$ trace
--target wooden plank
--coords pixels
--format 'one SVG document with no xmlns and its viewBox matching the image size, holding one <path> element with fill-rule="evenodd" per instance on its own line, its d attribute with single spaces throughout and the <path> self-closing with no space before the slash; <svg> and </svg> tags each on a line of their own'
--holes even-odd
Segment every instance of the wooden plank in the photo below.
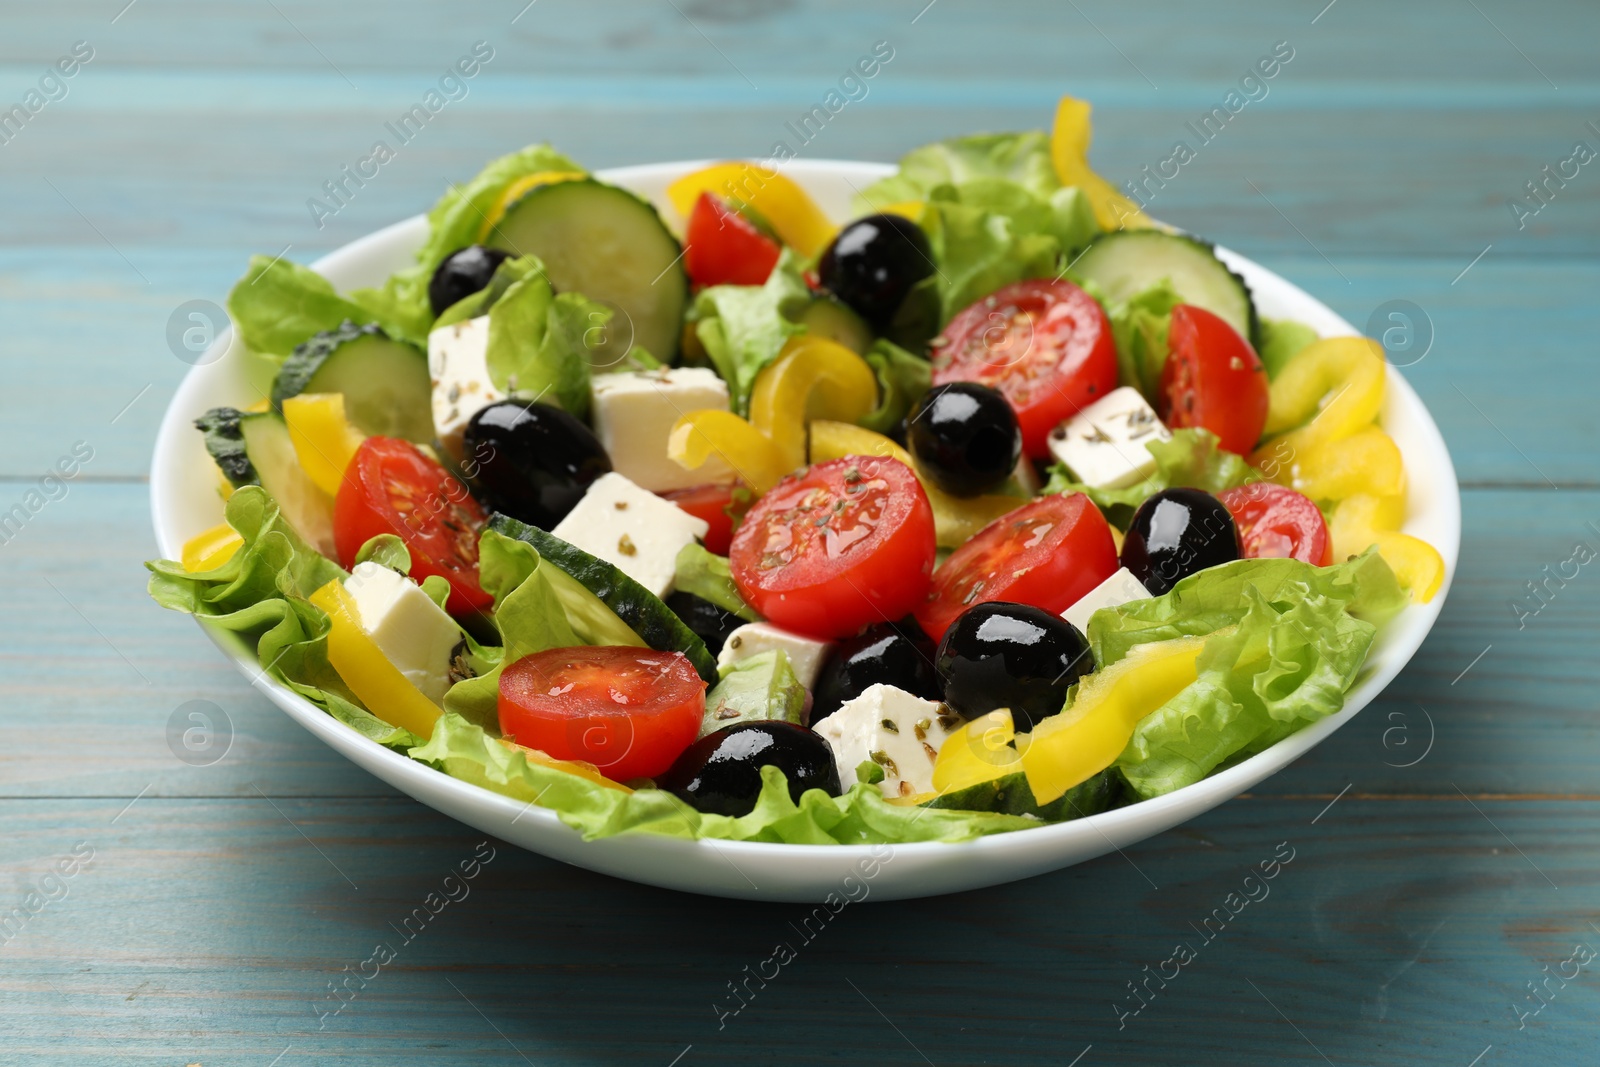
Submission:
<svg viewBox="0 0 1600 1067">
<path fill-rule="evenodd" d="M 11 797 L 93 795 L 131 797 L 148 788 L 150 796 L 252 796 L 259 787 L 276 795 L 390 795 L 390 789 L 354 768 L 303 732 L 248 686 L 187 618 L 160 610 L 145 598 L 140 562 L 152 549 L 142 532 L 145 489 L 138 485 L 82 485 L 40 514 L 0 555 L 0 579 L 12 597 L 0 644 L 0 703 L 28 711 L 13 718 L 10 744 L 0 747 L 0 795 Z M 1437 627 L 1411 664 L 1376 703 L 1299 764 L 1258 787 L 1262 793 L 1332 795 L 1348 785 L 1363 793 L 1452 794 L 1456 785 L 1473 792 L 1600 795 L 1600 768 L 1591 757 L 1600 737 L 1592 706 L 1600 664 L 1589 652 L 1600 636 L 1600 605 L 1591 564 L 1565 587 L 1548 586 L 1549 603 L 1520 627 L 1514 599 L 1537 608 L 1525 585 L 1559 569 L 1579 539 L 1600 551 L 1600 492 L 1483 491 L 1465 494 L 1465 550 L 1454 590 Z M 229 756 L 211 767 L 180 763 L 169 744 L 167 725 L 181 705 L 192 699 L 211 700 L 229 716 L 236 736 Z M 1419 762 L 1429 734 L 1431 715 L 1434 750 Z"/>
<path fill-rule="evenodd" d="M 1551 385 L 1584 381 L 1592 375 L 1592 318 L 1585 309 L 1600 284 L 1600 266 L 1592 262 L 1501 258 L 1492 253 L 1452 286 L 1466 260 L 1421 259 L 1345 260 L 1336 268 L 1314 256 L 1268 254 L 1263 265 L 1276 269 L 1364 329 L 1386 302 L 1405 299 L 1422 308 L 1435 339 L 1429 355 L 1403 372 L 1419 391 L 1445 433 L 1462 480 L 1467 484 L 1596 485 L 1600 444 L 1592 430 L 1592 406 L 1584 390 Z M 114 253 L 104 248 L 0 250 L 0 285 L 16 297 L 0 303 L 0 330 L 7 339 L 7 389 L 0 393 L 0 422 L 8 445 L 0 456 L 0 478 L 36 478 L 78 440 L 96 449 L 86 472 L 90 477 L 138 477 L 147 472 L 155 427 L 187 365 L 173 355 L 166 340 L 169 319 L 180 304 L 197 297 L 221 304 L 248 256 L 245 249 L 131 250 L 153 283 L 147 287 Z M 68 359 L 78 372 L 64 385 L 60 367 Z"/>
<path fill-rule="evenodd" d="M 482 837 L 405 800 L 199 801 L 0 801 L 10 908 L 80 841 L 94 856 L 9 940 L 0 985 L 0 1048 L 7 1063 L 310 1063 L 354 1055 L 385 1063 L 750 1063 L 888 1062 L 1066 1064 L 1092 1045 L 1081 1064 L 1382 1062 L 1463 1067 L 1493 1044 L 1493 1063 L 1584 1063 L 1600 1036 L 1600 982 L 1592 965 L 1564 984 L 1549 980 L 1546 1006 L 1519 1031 L 1516 1011 L 1535 1007 L 1526 986 L 1558 971 L 1577 945 L 1600 946 L 1589 890 L 1600 877 L 1600 806 L 1592 802 L 1463 800 L 1371 802 L 1348 797 L 1326 813 L 1323 802 L 1261 799 L 1230 804 L 1177 831 L 1070 870 L 968 895 L 842 910 L 823 923 L 804 908 L 673 895 L 565 867 Z M 460 863 L 494 855 L 408 942 L 402 924 Z M 337 1015 L 327 985 L 359 971 L 381 943 L 395 954 Z M 728 987 L 764 970 L 742 1010 Z M 1167 983 L 1151 977 L 1142 1010 L 1129 987 L 1166 969 Z M 785 967 L 765 963 L 781 942 L 796 955 Z M 1186 966 L 1164 965 L 1181 943 L 1194 954 Z"/>
</svg>

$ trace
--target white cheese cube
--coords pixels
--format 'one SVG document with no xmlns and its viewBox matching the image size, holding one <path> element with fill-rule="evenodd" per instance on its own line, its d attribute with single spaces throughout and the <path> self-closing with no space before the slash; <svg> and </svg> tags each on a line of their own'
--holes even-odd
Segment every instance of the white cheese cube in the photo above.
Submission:
<svg viewBox="0 0 1600 1067">
<path fill-rule="evenodd" d="M 910 796 L 933 791 L 932 773 L 939 749 L 950 735 L 961 730 L 965 722 L 941 703 L 926 700 L 892 686 L 876 683 L 816 725 L 815 729 L 832 747 L 842 786 L 847 789 L 856 783 L 856 767 L 868 759 L 882 766 L 885 775 L 879 786 L 885 797 Z"/>
<path fill-rule="evenodd" d="M 1054 457 L 1070 469 L 1078 481 L 1093 488 L 1112 489 L 1130 486 L 1149 476 L 1156 468 L 1155 460 L 1145 446 L 1149 441 L 1170 439 L 1170 433 L 1138 391 L 1131 387 L 1120 387 L 1081 410 L 1051 433 L 1047 444 Z"/>
<path fill-rule="evenodd" d="M 429 367 L 432 384 L 432 411 L 436 437 L 446 451 L 459 462 L 462 456 L 462 433 L 473 415 L 482 408 L 508 397 L 493 386 L 486 363 L 487 346 L 489 337 L 489 315 L 484 315 L 430 332 L 428 340 Z"/>
<path fill-rule="evenodd" d="M 707 534 L 708 524 L 613 471 L 594 481 L 576 507 L 551 531 L 554 535 L 615 566 L 656 595 L 664 598 L 674 585 L 677 553 L 685 546 Z"/>
<path fill-rule="evenodd" d="M 357 565 L 343 585 L 356 605 L 362 627 L 385 657 L 430 700 L 439 705 L 452 682 L 451 663 L 466 637 L 456 622 L 411 579 L 370 560 Z"/>
<path fill-rule="evenodd" d="M 795 674 L 808 691 L 813 689 L 826 655 L 833 644 L 787 631 L 766 622 L 742 624 L 728 636 L 718 657 L 719 670 L 737 662 L 776 648 L 784 651 Z"/>
<path fill-rule="evenodd" d="M 1081 632 L 1086 633 L 1090 617 L 1100 609 L 1118 606 L 1136 600 L 1149 598 L 1151 595 L 1138 579 L 1125 568 L 1119 568 L 1116 572 L 1087 593 L 1062 613 L 1062 617 Z"/>
<path fill-rule="evenodd" d="M 735 470 L 715 453 L 706 463 L 690 471 L 669 458 L 666 447 L 674 425 L 683 414 L 702 409 L 729 410 L 728 385 L 710 368 L 686 367 L 653 371 L 625 372 L 595 375 L 592 382 L 593 418 L 596 433 L 611 459 L 613 469 L 647 490 L 659 492 L 710 483 L 726 483 L 735 480 Z"/>
</svg>

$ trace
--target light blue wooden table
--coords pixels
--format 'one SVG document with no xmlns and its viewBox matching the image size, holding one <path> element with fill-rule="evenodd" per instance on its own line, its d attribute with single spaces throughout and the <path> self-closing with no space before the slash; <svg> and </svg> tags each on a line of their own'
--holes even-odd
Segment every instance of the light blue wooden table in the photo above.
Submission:
<svg viewBox="0 0 1600 1067">
<path fill-rule="evenodd" d="M 1537 616 L 1513 608 L 1583 543 L 1600 549 L 1595 295 L 1600 286 L 1600 163 L 1568 164 L 1577 141 L 1600 151 L 1600 8 L 1576 2 L 1301 0 L 1291 3 L 828 3 L 674 0 L 634 4 L 105 0 L 28 4 L 0 4 L 0 106 L 40 104 L 0 147 L 0 513 L 40 492 L 44 505 L 0 544 L 0 916 L 23 914 L 0 934 L 0 1064 L 296 1065 L 348 1058 L 383 1064 L 1309 1064 L 1467 1067 L 1600 1063 L 1600 963 L 1578 964 L 1577 946 L 1600 950 L 1600 563 L 1552 585 Z M 395 927 L 481 839 L 349 766 L 257 696 L 189 621 L 148 604 L 140 562 L 152 553 L 145 480 L 155 424 L 186 366 L 168 348 L 169 317 L 186 300 L 220 301 L 252 251 L 304 260 L 420 209 L 495 153 L 546 138 L 592 167 L 697 156 L 762 155 L 879 40 L 895 53 L 878 78 L 800 151 L 808 157 L 885 159 L 954 131 L 1043 126 L 1063 90 L 1096 102 L 1096 165 L 1119 182 L 1156 163 L 1280 41 L 1294 58 L 1153 200 L 1151 211 L 1260 259 L 1363 325 L 1390 301 L 1406 301 L 1432 348 L 1406 371 L 1444 428 L 1462 478 L 1466 529 L 1459 578 L 1434 635 L 1383 698 L 1314 753 L 1247 796 L 1116 857 L 978 894 L 847 910 L 736 1017 L 714 1008 L 789 930 L 798 909 L 695 898 L 612 881 L 500 845 L 464 898 L 403 945 Z M 494 52 L 479 76 L 320 228 L 306 205 L 480 40 Z M 1137 985 L 1283 841 L 1294 856 L 1280 877 L 1135 1015 Z M 212 701 L 232 725 L 227 756 L 204 767 L 178 760 L 168 731 L 188 701 Z M 399 956 L 337 1015 L 327 989 L 385 941 Z M 39 479 L 73 448 L 93 453 L 69 484 Z M 72 78 L 45 77 L 82 40 Z"/>
</svg>

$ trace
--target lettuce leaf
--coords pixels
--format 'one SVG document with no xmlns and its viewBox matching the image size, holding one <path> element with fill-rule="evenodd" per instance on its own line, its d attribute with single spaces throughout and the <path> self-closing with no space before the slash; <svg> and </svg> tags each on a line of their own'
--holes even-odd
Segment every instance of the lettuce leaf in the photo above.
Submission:
<svg viewBox="0 0 1600 1067">
<path fill-rule="evenodd" d="M 880 400 L 878 407 L 860 422 L 861 426 L 883 434 L 891 434 L 907 415 L 913 405 L 931 386 L 931 362 L 885 339 L 877 339 L 863 357 L 878 379 Z"/>
<path fill-rule="evenodd" d="M 681 549 L 675 561 L 675 590 L 699 597 L 729 613 L 751 622 L 760 621 L 761 616 L 743 600 L 731 575 L 729 559 L 710 552 L 697 542 L 692 542 Z"/>
<path fill-rule="evenodd" d="M 1168 339 L 1171 311 L 1183 300 L 1169 281 L 1163 279 L 1121 303 L 1110 305 L 1107 309 L 1117 352 L 1120 384 L 1134 386 L 1151 402 L 1158 395 L 1161 376 L 1169 351 Z"/>
<path fill-rule="evenodd" d="M 1261 346 L 1258 353 L 1270 378 L 1275 378 L 1285 365 L 1303 349 L 1319 338 L 1317 332 L 1309 326 L 1290 320 L 1260 318 Z"/>
<path fill-rule="evenodd" d="M 1031 231 L 1025 221 L 951 198 L 929 200 L 920 222 L 929 239 L 937 269 L 936 285 L 941 307 L 941 323 L 947 323 L 957 312 L 1004 286 L 1029 278 L 1053 276 L 1058 272 L 1062 249 L 1059 239 L 1051 233 Z"/>
<path fill-rule="evenodd" d="M 410 755 L 455 777 L 510 797 L 555 810 L 560 820 L 590 840 L 632 833 L 655 833 L 684 839 L 707 838 L 818 845 L 968 840 L 982 835 L 1038 826 L 1036 821 L 1014 816 L 901 806 L 886 802 L 877 786 L 860 782 L 842 797 L 829 797 L 819 790 L 806 791 L 798 804 L 791 800 L 784 774 L 775 767 L 763 768 L 763 788 L 752 813 L 738 818 L 700 813 L 670 793 L 652 788 L 625 793 L 528 760 L 522 751 L 495 738 L 458 715 L 443 715 L 427 744 L 411 748 Z"/>
<path fill-rule="evenodd" d="M 758 373 L 777 358 L 789 338 L 804 332 L 805 327 L 795 321 L 811 300 L 797 257 L 787 248 L 765 283 L 760 286 L 719 285 L 706 288 L 695 297 L 687 318 L 695 325 L 696 334 L 719 375 L 729 384 L 731 408 L 740 415 L 747 414 L 749 394 Z"/>
<path fill-rule="evenodd" d="M 1043 493 L 1084 493 L 1105 512 L 1114 525 L 1125 529 L 1138 505 L 1151 495 L 1164 489 L 1176 487 L 1200 488 L 1214 495 L 1233 487 L 1263 480 L 1264 476 L 1239 455 L 1219 449 L 1217 436 L 1202 428 L 1182 428 L 1172 432 L 1171 440 L 1146 442 L 1146 447 L 1156 459 L 1157 468 L 1150 476 L 1135 485 L 1120 489 L 1093 488 L 1076 482 L 1068 468 L 1059 463 L 1052 466 Z"/>
<path fill-rule="evenodd" d="M 227 300 L 230 320 L 247 347 L 255 352 L 280 359 L 287 357 L 294 348 L 318 332 L 337 329 L 347 320 L 360 324 L 377 323 L 390 337 L 426 348 L 426 326 L 418 331 L 416 323 L 382 294 L 374 290 L 358 290 L 341 297 L 329 281 L 309 268 L 281 258 L 275 259 L 253 255 L 244 276 L 234 286 Z"/>
<path fill-rule="evenodd" d="M 226 519 L 245 542 L 226 563 L 208 572 L 190 573 L 179 562 L 162 560 L 148 562 L 150 595 L 163 607 L 195 615 L 206 623 L 256 639 L 256 652 L 265 674 L 282 683 L 370 739 L 403 751 L 422 740 L 405 730 L 391 726 L 366 710 L 340 679 L 327 659 L 328 616 L 304 598 L 329 581 L 347 579 L 348 573 L 301 541 L 270 496 L 257 485 L 237 489 L 227 503 Z"/>
<path fill-rule="evenodd" d="M 978 134 L 947 139 L 916 148 L 901 158 L 898 173 L 870 185 L 861 195 L 863 214 L 894 203 L 927 199 L 934 189 L 942 185 L 957 185 L 979 179 L 1000 179 L 1016 185 L 1036 198 L 1046 200 L 1061 187 L 1051 160 L 1049 136 L 1044 131 Z"/>
<path fill-rule="evenodd" d="M 782 649 L 772 649 L 720 668 L 721 679 L 706 693 L 706 709 L 698 737 L 741 722 L 780 720 L 802 725 L 807 693 Z"/>
<path fill-rule="evenodd" d="M 1096 612 L 1089 622 L 1088 638 L 1100 667 L 1119 661 L 1136 645 L 1186 636 L 1210 635 L 1198 659 L 1199 678 L 1160 709 L 1143 719 L 1116 764 L 1140 798 L 1159 796 L 1200 780 L 1221 765 L 1258 752 L 1306 725 L 1339 711 L 1360 671 L 1379 626 L 1403 608 L 1408 600 L 1383 558 L 1371 551 L 1345 563 L 1323 569 L 1293 560 L 1242 560 L 1190 576 L 1165 595 Z"/>
</svg>

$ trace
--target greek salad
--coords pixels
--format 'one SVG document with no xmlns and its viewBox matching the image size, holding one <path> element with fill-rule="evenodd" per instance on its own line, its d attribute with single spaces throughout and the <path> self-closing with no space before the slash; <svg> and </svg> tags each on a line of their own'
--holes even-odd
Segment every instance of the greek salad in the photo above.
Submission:
<svg viewBox="0 0 1600 1067">
<path fill-rule="evenodd" d="M 802 186 L 768 165 L 727 161 L 683 175 L 653 204 L 541 144 L 501 157 L 434 206 L 416 263 L 378 287 L 342 293 L 307 267 L 257 256 L 230 296 L 230 315 L 261 389 L 256 404 L 210 410 L 194 422 L 215 465 L 227 520 L 150 567 L 153 599 L 253 639 L 263 671 L 363 735 L 455 777 L 548 809 L 590 838 L 633 832 L 810 844 L 958 840 L 1080 817 L 1181 789 L 1340 709 L 1380 626 L 1408 603 L 1436 595 L 1446 568 L 1432 546 L 1405 534 L 1405 463 L 1380 421 L 1387 368 L 1378 345 L 1259 315 L 1248 286 L 1200 239 L 1154 222 L 1088 167 L 1089 106 L 1065 97 L 1050 131 L 960 136 L 911 151 L 894 174 L 860 190 L 852 218 L 830 219 Z"/>
</svg>

